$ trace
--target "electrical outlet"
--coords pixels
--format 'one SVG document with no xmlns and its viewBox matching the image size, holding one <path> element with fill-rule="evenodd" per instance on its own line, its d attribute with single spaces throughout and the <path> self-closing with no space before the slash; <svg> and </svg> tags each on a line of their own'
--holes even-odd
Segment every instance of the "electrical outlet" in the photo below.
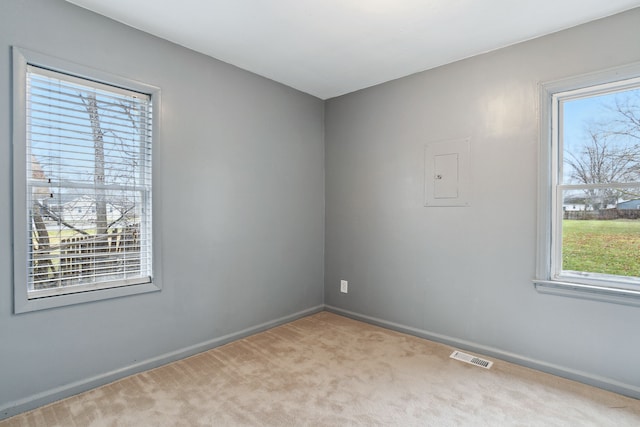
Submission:
<svg viewBox="0 0 640 427">
<path fill-rule="evenodd" d="M 348 293 L 348 281 L 345 280 L 341 280 L 340 283 L 340 291 L 343 293 Z"/>
</svg>

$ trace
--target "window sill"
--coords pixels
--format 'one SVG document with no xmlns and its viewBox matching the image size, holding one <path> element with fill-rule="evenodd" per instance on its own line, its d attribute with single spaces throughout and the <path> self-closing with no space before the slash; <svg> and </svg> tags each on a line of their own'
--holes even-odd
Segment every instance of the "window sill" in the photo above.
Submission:
<svg viewBox="0 0 640 427">
<path fill-rule="evenodd" d="M 624 289 L 612 287 L 591 285 L 567 282 L 546 280 L 533 280 L 534 286 L 539 293 L 586 299 L 632 306 L 640 306 L 640 291 Z"/>
<path fill-rule="evenodd" d="M 155 283 L 140 284 L 88 291 L 33 299 L 21 298 L 16 297 L 14 304 L 14 313 L 17 314 L 47 309 L 72 305 L 103 300 L 138 294 L 160 291 L 162 289 Z"/>
</svg>

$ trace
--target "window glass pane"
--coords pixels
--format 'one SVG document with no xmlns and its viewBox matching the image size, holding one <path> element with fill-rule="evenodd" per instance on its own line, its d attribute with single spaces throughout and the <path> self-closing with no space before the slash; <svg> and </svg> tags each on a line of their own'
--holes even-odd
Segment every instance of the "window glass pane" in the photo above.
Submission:
<svg viewBox="0 0 640 427">
<path fill-rule="evenodd" d="M 562 129 L 563 153 L 562 170 L 559 178 L 562 183 L 570 184 L 619 183 L 640 181 L 640 89 L 635 89 L 584 97 L 562 101 Z M 609 197 L 614 203 L 616 195 L 601 193 L 603 197 Z"/>
<path fill-rule="evenodd" d="M 59 294 L 82 290 L 88 286 L 106 287 L 119 286 L 150 281 L 151 271 L 151 105 L 150 96 L 88 81 L 30 66 L 27 75 L 27 165 L 29 258 L 28 273 L 30 297 L 38 297 L 38 290 L 57 290 Z"/>
<path fill-rule="evenodd" d="M 640 182 L 640 88 L 603 92 L 595 88 L 591 94 L 578 96 L 567 95 L 561 102 L 561 145 L 558 180 L 562 212 L 559 232 L 556 237 L 561 244 L 559 259 L 560 267 L 555 269 L 561 276 L 584 277 L 611 280 L 618 278 L 635 281 L 640 278 L 640 186 L 632 185 Z"/>
<path fill-rule="evenodd" d="M 591 190 L 563 190 L 562 234 L 561 232 L 562 269 L 561 274 L 580 275 L 597 278 L 601 275 L 612 275 L 640 279 L 640 197 L 612 205 L 603 206 L 601 197 L 591 198 Z M 618 192 L 622 194 L 640 191 L 640 188 L 628 189 L 606 189 L 611 193 Z"/>
</svg>

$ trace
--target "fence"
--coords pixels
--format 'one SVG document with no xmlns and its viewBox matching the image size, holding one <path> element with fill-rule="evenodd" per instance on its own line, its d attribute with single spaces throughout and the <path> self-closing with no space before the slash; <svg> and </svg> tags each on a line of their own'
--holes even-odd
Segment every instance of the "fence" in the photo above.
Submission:
<svg viewBox="0 0 640 427">
<path fill-rule="evenodd" d="M 596 211 L 564 211 L 563 215 L 563 219 L 578 220 L 603 220 L 626 219 L 640 219 L 640 209 L 603 209 Z"/>
<path fill-rule="evenodd" d="M 61 240 L 59 246 L 53 248 L 46 245 L 39 245 L 38 250 L 34 251 L 33 266 L 33 275 L 34 289 L 68 286 L 95 281 L 96 277 L 106 279 L 123 277 L 126 272 L 138 271 L 140 267 L 140 251 L 139 228 L 137 224 L 119 229 L 115 229 L 103 235 L 79 236 Z"/>
</svg>

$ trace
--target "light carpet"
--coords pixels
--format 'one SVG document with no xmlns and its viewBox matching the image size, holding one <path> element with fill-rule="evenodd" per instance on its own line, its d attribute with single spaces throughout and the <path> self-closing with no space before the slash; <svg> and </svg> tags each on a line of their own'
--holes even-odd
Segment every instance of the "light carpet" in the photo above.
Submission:
<svg viewBox="0 0 640 427">
<path fill-rule="evenodd" d="M 640 426 L 640 401 L 498 360 L 488 370 L 450 359 L 451 347 L 367 324 L 327 312 L 322 312 L 164 366 L 128 377 L 121 380 L 0 422 L 1 427 L 30 426 L 396 426 Z"/>
</svg>

